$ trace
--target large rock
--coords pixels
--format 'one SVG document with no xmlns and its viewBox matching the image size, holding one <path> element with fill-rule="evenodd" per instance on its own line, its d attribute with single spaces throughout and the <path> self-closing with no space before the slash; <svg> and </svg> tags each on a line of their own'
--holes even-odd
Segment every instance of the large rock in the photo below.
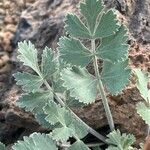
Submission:
<svg viewBox="0 0 150 150">
<path fill-rule="evenodd" d="M 77 12 L 76 5 L 79 0 L 38 0 L 29 7 L 21 15 L 18 27 L 14 37 L 12 41 L 12 46 L 15 47 L 17 46 L 17 42 L 21 40 L 31 40 L 36 46 L 40 54 L 43 47 L 48 46 L 54 49 L 57 47 L 57 43 L 60 36 L 64 34 L 63 25 L 64 27 L 63 20 L 65 15 L 69 12 Z M 147 0 L 143 1 L 137 0 L 105 0 L 106 5 L 109 7 L 115 7 L 118 11 L 119 17 L 129 28 L 131 35 L 131 39 L 129 42 L 131 45 L 130 57 L 132 61 L 131 65 L 132 67 L 137 66 L 144 68 L 146 70 L 150 70 L 149 61 L 150 63 L 149 36 L 149 20 L 143 19 L 142 18 L 147 16 L 150 12 L 147 5 L 150 2 Z M 18 88 L 14 84 L 13 78 L 10 78 L 11 83 L 11 87 L 5 92 L 1 98 L 0 122 L 5 130 L 0 131 L 0 138 L 5 142 L 10 143 L 14 140 L 7 141 L 7 139 L 16 134 L 16 139 L 24 135 L 28 135 L 34 131 L 43 131 L 43 129 L 36 123 L 34 118 L 30 113 L 26 113 L 22 110 L 16 107 L 15 103 L 17 98 L 20 94 Z M 137 102 L 142 101 L 138 91 L 133 84 L 132 84 L 118 96 L 113 96 L 108 95 L 110 101 L 109 101 L 113 116 L 116 126 L 124 132 L 129 132 L 135 134 L 137 138 L 137 142 L 143 141 L 147 132 L 147 127 L 141 119 L 136 112 L 135 106 Z M 94 104 L 93 104 L 86 107 L 82 109 L 75 109 L 74 111 L 86 122 L 91 126 L 101 132 L 106 133 L 108 132 L 108 125 L 100 97 Z M 14 65 L 14 70 L 10 73 L 16 72 L 16 70 L 24 69 L 16 60 L 16 51 L 14 51 L 11 61 Z M 15 128 L 12 131 L 12 125 Z M 10 134 L 6 134 L 8 130 Z M 147 22 L 144 24 L 145 20 Z"/>
</svg>

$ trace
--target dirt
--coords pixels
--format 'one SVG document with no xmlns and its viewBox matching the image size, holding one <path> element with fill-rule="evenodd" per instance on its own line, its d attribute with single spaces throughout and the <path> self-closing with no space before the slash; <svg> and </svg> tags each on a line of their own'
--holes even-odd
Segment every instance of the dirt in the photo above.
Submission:
<svg viewBox="0 0 150 150">
<path fill-rule="evenodd" d="M 17 50 L 17 42 L 24 40 L 31 40 L 36 46 L 40 54 L 43 47 L 48 46 L 54 49 L 57 47 L 57 42 L 60 36 L 64 34 L 63 25 L 64 27 L 63 20 L 67 12 L 77 12 L 76 5 L 79 0 L 38 0 L 34 2 L 34 0 L 26 0 L 26 2 L 14 0 L 6 0 L 0 3 L 0 74 L 0 141 L 10 144 L 21 138 L 25 135 L 28 135 L 35 131 L 43 132 L 45 130 L 39 126 L 31 114 L 24 111 L 16 107 L 15 102 L 20 94 L 20 90 L 15 84 L 12 74 L 18 70 L 22 70 L 26 69 L 16 60 Z M 150 12 L 149 8 L 150 4 L 149 0 L 143 0 L 145 1 L 137 0 L 105 0 L 105 4 L 109 7 L 115 7 L 118 11 L 118 16 L 121 21 L 128 26 L 130 33 L 130 39 L 128 42 L 131 46 L 129 53 L 130 65 L 132 68 L 139 67 L 150 72 L 150 22 L 149 18 Z M 133 133 L 137 139 L 136 145 L 144 141 L 147 133 L 147 127 L 145 124 L 137 114 L 135 107 L 138 102 L 143 100 L 131 79 L 130 85 L 118 96 L 113 96 L 108 95 L 111 108 L 116 125 L 122 132 Z M 108 133 L 109 131 L 106 118 L 100 98 L 99 97 L 95 103 L 84 108 L 74 110 L 79 116 L 91 126 L 104 134 Z"/>
</svg>

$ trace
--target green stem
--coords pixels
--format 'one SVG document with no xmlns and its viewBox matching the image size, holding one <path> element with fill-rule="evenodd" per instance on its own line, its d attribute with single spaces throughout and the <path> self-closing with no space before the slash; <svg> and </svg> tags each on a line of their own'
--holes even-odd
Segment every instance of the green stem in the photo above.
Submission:
<svg viewBox="0 0 150 150">
<path fill-rule="evenodd" d="M 89 148 L 98 147 L 99 146 L 103 146 L 105 144 L 103 143 L 90 143 L 86 144 Z M 67 148 L 71 146 L 70 144 L 59 144 L 57 145 L 63 148 Z"/>
<path fill-rule="evenodd" d="M 95 73 L 98 83 L 98 89 L 100 93 L 102 100 L 103 105 L 105 110 L 107 119 L 111 130 L 112 132 L 115 128 L 114 125 L 114 123 L 110 109 L 106 95 L 104 89 L 104 87 L 102 83 L 101 78 L 98 67 L 97 55 L 96 57 L 95 52 L 96 54 L 95 43 L 95 39 L 91 40 L 91 45 L 92 51 L 94 54 L 95 55 L 93 60 L 94 67 Z"/>
<path fill-rule="evenodd" d="M 48 81 L 44 79 L 42 75 L 38 66 L 37 67 L 37 71 L 38 69 L 37 73 L 44 81 L 44 83 L 48 90 L 49 90 L 53 93 L 55 98 L 59 104 L 63 107 L 64 107 L 69 110 L 74 117 L 86 127 L 87 131 L 96 137 L 100 140 L 104 142 L 105 144 L 106 142 L 106 138 L 100 134 L 92 128 L 89 126 L 72 111 L 64 102 L 52 89 L 48 82 L 46 82 Z M 76 137 L 74 138 L 78 140 Z"/>
<path fill-rule="evenodd" d="M 104 142 L 105 144 L 106 142 L 106 138 L 93 129 L 89 126 L 76 115 L 68 106 L 66 106 L 62 99 L 60 99 L 56 93 L 54 93 L 51 88 L 47 81 L 45 79 L 44 83 L 47 88 L 48 89 L 53 92 L 53 93 L 55 98 L 59 103 L 62 107 L 64 107 L 70 111 L 74 117 L 86 127 L 88 132 L 95 136 L 96 137 L 100 140 Z"/>
</svg>

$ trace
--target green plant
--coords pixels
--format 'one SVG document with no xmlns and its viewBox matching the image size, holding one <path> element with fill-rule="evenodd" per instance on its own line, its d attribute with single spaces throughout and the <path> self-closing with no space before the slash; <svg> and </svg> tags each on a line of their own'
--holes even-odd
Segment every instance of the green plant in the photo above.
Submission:
<svg viewBox="0 0 150 150">
<path fill-rule="evenodd" d="M 137 87 L 140 92 L 140 93 L 144 100 L 144 102 L 139 102 L 137 106 L 137 111 L 138 113 L 146 123 L 147 124 L 150 126 L 150 89 L 148 89 L 148 83 L 150 80 L 149 74 L 147 72 L 143 71 L 142 71 L 139 69 L 135 69 L 134 72 L 137 78 Z"/>
<path fill-rule="evenodd" d="M 135 142 L 135 138 L 134 136 L 129 134 L 128 136 L 126 133 L 123 133 L 122 136 L 119 130 L 116 131 L 114 131 L 110 133 L 107 137 L 108 137 L 107 142 L 109 145 L 108 149 L 106 150 L 133 150 L 133 147 L 130 146 Z"/>
<path fill-rule="evenodd" d="M 22 108 L 33 113 L 38 122 L 45 127 L 52 130 L 49 135 L 36 133 L 24 138 L 24 141 L 20 141 L 11 148 L 14 150 L 34 150 L 36 149 L 43 150 L 51 149 L 56 150 L 60 147 L 64 147 L 65 143 L 72 137 L 76 140 L 73 144 L 69 143 L 65 148 L 69 150 L 79 150 L 100 149 L 98 145 L 92 144 L 90 147 L 81 140 L 89 133 L 92 134 L 104 143 L 110 144 L 109 149 L 114 149 L 118 150 L 127 149 L 130 147 L 134 140 L 133 136 L 128 136 L 125 134 L 121 135 L 119 131 L 115 131 L 114 121 L 109 107 L 106 89 L 113 95 L 118 94 L 128 83 L 130 77 L 131 71 L 128 65 L 128 51 L 129 45 L 126 43 L 128 38 L 127 34 L 127 30 L 125 26 L 119 24 L 116 17 L 114 10 L 107 10 L 103 5 L 101 0 L 86 0 L 80 3 L 80 12 L 84 19 L 82 20 L 74 14 L 67 14 L 65 22 L 65 29 L 70 36 L 60 38 L 58 49 L 58 54 L 47 47 L 44 49 L 41 57 L 41 61 L 38 60 L 37 51 L 32 43 L 24 41 L 18 44 L 19 49 L 18 50 L 19 53 L 18 58 L 25 66 L 30 67 L 33 71 L 32 73 L 24 72 L 19 72 L 14 75 L 18 85 L 20 85 L 25 93 L 21 96 L 17 102 L 17 105 Z M 98 133 L 79 118 L 71 109 L 71 107 L 80 107 L 94 102 L 98 94 L 100 94 L 106 114 L 107 119 L 112 133 L 108 135 L 108 139 Z M 90 62 L 94 65 L 95 75 L 90 74 L 86 68 Z M 101 73 L 100 73 L 98 64 L 99 60 L 103 60 L 103 68 Z M 85 41 L 89 41 L 92 46 L 84 46 Z"/>
<path fill-rule="evenodd" d="M 5 145 L 0 142 L 0 150 L 6 150 L 6 149 Z"/>
</svg>

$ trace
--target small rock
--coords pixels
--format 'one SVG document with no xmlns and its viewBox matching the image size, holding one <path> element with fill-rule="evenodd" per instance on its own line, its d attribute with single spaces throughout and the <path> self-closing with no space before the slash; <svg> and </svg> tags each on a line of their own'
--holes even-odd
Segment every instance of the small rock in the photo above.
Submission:
<svg viewBox="0 0 150 150">
<path fill-rule="evenodd" d="M 3 7 L 6 9 L 10 9 L 11 7 L 11 2 L 9 1 L 7 1 L 5 2 Z"/>
<path fill-rule="evenodd" d="M 0 2 L 0 8 L 3 8 L 3 4 L 4 6 L 3 2 Z"/>
<path fill-rule="evenodd" d="M 17 32 L 16 31 L 16 26 L 12 24 L 8 24 L 8 26 L 7 24 L 5 30 L 8 31 L 12 32 L 13 33 Z"/>
<path fill-rule="evenodd" d="M 11 73 L 9 72 L 13 69 L 12 68 L 10 64 L 6 64 L 3 68 L 0 69 L 0 74 L 9 73 Z"/>
<path fill-rule="evenodd" d="M 4 9 L 0 8 L 0 15 L 5 15 L 6 13 Z"/>
<path fill-rule="evenodd" d="M 14 19 L 11 17 L 13 16 L 7 15 L 4 20 L 4 23 L 9 24 L 7 23 L 12 23 L 13 24 L 14 23 Z"/>
<path fill-rule="evenodd" d="M 10 43 L 10 39 L 12 39 L 13 35 L 11 32 L 7 31 L 8 32 L 4 32 L 3 39 L 3 43 Z"/>
<path fill-rule="evenodd" d="M 9 59 L 8 55 L 5 55 L 1 57 L 0 60 L 0 67 L 4 66 L 9 60 Z"/>
</svg>

